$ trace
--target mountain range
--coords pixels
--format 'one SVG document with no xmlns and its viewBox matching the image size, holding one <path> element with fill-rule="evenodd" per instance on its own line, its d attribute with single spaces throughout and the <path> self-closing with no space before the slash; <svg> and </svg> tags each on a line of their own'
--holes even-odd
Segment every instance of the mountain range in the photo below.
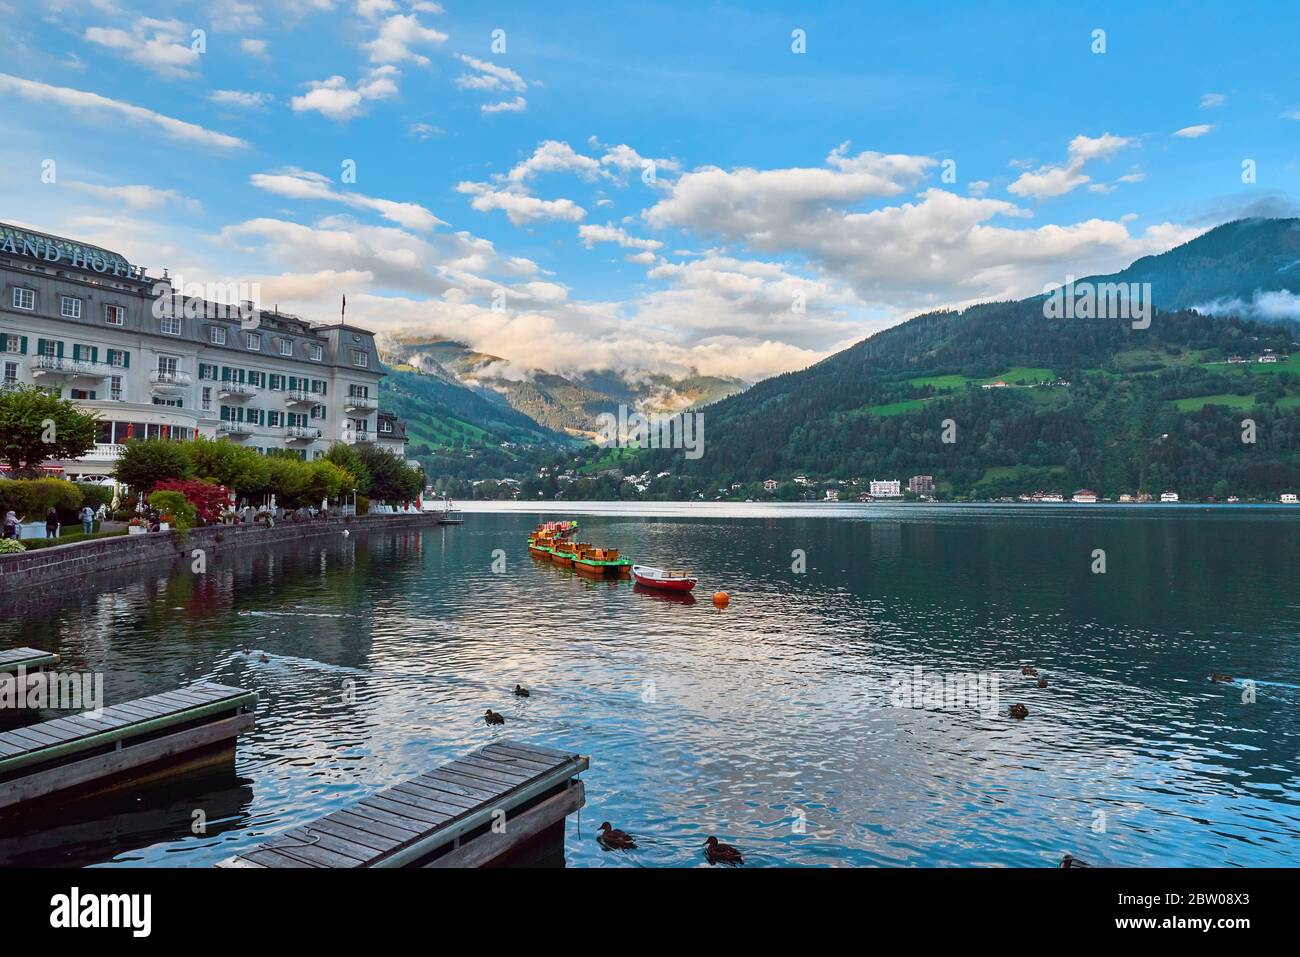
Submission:
<svg viewBox="0 0 1300 957">
<path fill-rule="evenodd" d="M 443 338 L 388 342 L 384 360 L 395 370 L 389 391 L 425 395 L 438 425 L 422 430 L 417 401 L 400 410 L 413 437 L 449 435 L 480 441 L 527 441 L 553 454 L 556 463 L 579 460 L 579 482 L 567 497 L 627 495 L 629 490 L 608 474 L 672 474 L 642 484 L 646 497 L 717 497 L 739 483 L 746 494 L 758 494 L 762 480 L 805 476 L 814 482 L 933 475 L 940 495 L 981 498 L 1044 489 L 1092 488 L 1106 495 L 1176 486 L 1184 496 L 1271 495 L 1300 483 L 1300 219 L 1252 219 L 1227 223 L 1161 255 L 1144 257 L 1120 272 L 1075 282 L 1148 284 L 1155 310 L 1149 327 L 1117 319 L 1048 318 L 1043 296 L 926 313 L 884 330 L 804 370 L 777 376 L 745 388 L 733 380 L 647 376 L 633 382 L 612 373 L 569 377 L 539 371 L 517 372 L 517 365 Z M 649 410 L 694 408 L 706 421 L 704 456 L 688 461 L 680 450 L 605 451 L 585 442 L 597 414 L 624 403 Z M 538 457 L 457 471 L 462 477 L 536 479 Z"/>
</svg>

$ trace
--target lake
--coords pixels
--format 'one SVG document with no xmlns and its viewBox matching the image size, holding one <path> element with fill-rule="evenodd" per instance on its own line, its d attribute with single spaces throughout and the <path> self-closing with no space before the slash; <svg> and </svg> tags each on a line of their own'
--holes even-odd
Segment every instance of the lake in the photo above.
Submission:
<svg viewBox="0 0 1300 957">
<path fill-rule="evenodd" d="M 1300 508 L 1043 506 L 589 505 L 481 504 L 458 526 L 332 538 L 220 557 L 199 577 L 186 566 L 121 572 L 102 593 L 40 606 L 0 623 L 0 649 L 28 645 L 62 653 L 65 668 L 103 671 L 108 704 L 207 679 L 259 692 L 257 729 L 239 740 L 236 773 L 84 804 L 20 835 L 0 836 L 0 863 L 206 866 L 502 736 L 590 754 L 586 809 L 567 823 L 568 866 L 703 866 L 700 844 L 710 833 L 743 849 L 748 865 L 1055 866 L 1064 852 L 1100 866 L 1300 865 L 1300 588 Z M 525 535 L 539 519 L 578 517 L 584 540 L 615 545 L 640 562 L 690 567 L 701 579 L 695 604 L 674 603 L 620 582 L 593 582 L 528 556 Z M 997 694 L 997 711 L 962 700 L 899 698 L 900 681 L 978 679 Z M 639 851 L 604 853 L 594 840 L 603 819 L 637 835 Z M 488 706 L 506 715 L 503 729 L 483 725 Z M 207 833 L 191 833 L 194 810 L 205 812 Z M 708 601 L 721 588 L 732 596 L 725 611 Z M 1039 668 L 1047 687 L 1020 673 L 1022 664 Z M 1029 708 L 1023 721 L 1006 715 L 1014 702 Z M 517 681 L 533 691 L 527 700 L 509 694 Z M 1234 677 L 1233 685 L 1208 682 L 1211 671 Z"/>
</svg>

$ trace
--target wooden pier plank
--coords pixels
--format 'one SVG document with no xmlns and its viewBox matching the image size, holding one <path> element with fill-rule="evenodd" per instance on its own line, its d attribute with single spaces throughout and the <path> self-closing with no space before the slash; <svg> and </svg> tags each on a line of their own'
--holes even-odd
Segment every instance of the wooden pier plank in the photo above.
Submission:
<svg viewBox="0 0 1300 957">
<path fill-rule="evenodd" d="M 332 813 L 315 822 L 298 827 L 221 865 L 226 866 L 297 867 L 375 867 L 416 863 L 462 835 L 477 834 L 500 811 L 508 814 L 526 800 L 560 791 L 529 810 L 511 817 L 521 822 L 507 831 L 512 837 L 485 842 L 476 837 L 451 859 L 471 864 L 489 860 L 523 837 L 540 832 L 583 803 L 581 785 L 566 787 L 566 783 L 587 767 L 587 760 L 579 755 L 500 740 Z"/>
</svg>

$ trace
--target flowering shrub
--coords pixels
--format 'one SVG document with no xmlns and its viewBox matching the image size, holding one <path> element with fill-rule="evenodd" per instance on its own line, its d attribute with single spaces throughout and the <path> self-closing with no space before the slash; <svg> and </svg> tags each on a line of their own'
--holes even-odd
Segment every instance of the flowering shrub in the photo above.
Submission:
<svg viewBox="0 0 1300 957">
<path fill-rule="evenodd" d="M 160 520 L 165 521 L 172 527 L 182 532 L 193 526 L 196 513 L 195 507 L 189 503 L 181 492 L 172 490 L 154 491 L 148 498 L 148 505 L 160 514 Z"/>
<path fill-rule="evenodd" d="M 178 492 L 190 506 L 198 520 L 204 524 L 214 524 L 218 522 L 223 509 L 229 501 L 229 491 L 223 486 L 197 480 L 173 480 L 161 481 L 154 486 L 153 493 L 164 492 Z M 151 504 L 153 497 L 148 498 Z"/>
</svg>

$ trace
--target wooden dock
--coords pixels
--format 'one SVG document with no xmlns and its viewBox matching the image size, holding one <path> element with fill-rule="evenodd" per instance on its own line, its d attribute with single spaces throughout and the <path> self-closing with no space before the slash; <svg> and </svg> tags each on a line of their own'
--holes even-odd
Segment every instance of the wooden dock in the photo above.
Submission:
<svg viewBox="0 0 1300 957">
<path fill-rule="evenodd" d="M 533 864 L 562 855 L 565 818 L 584 805 L 583 783 L 576 777 L 590 765 L 587 757 L 529 744 L 501 740 L 302 827 L 292 829 L 217 866 L 267 868 L 454 867 L 470 867 Z"/>
<path fill-rule="evenodd" d="M 242 689 L 207 683 L 201 683 L 109 707 L 97 713 L 84 712 L 0 733 L 0 812 L 10 815 L 24 802 L 86 790 L 100 790 L 144 776 L 157 776 L 233 758 L 235 738 L 253 726 L 257 694 Z"/>
<path fill-rule="evenodd" d="M 9 650 L 0 650 L 0 678 L 5 675 L 15 675 L 21 668 L 29 674 L 53 668 L 57 666 L 61 660 L 59 655 L 27 647 Z"/>
</svg>

